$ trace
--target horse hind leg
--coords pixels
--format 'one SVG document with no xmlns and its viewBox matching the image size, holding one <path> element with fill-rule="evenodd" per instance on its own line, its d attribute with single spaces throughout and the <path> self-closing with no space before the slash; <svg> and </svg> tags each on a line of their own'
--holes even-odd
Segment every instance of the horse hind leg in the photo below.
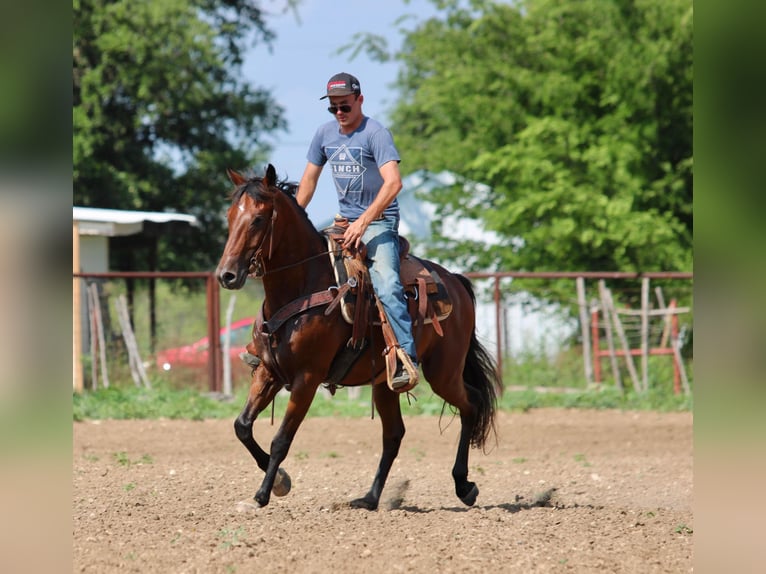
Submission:
<svg viewBox="0 0 766 574">
<path fill-rule="evenodd" d="M 398 455 L 401 443 L 405 433 L 405 428 L 401 413 L 399 401 L 399 395 L 390 391 L 385 384 L 378 384 L 373 387 L 373 398 L 381 420 L 383 439 L 383 448 L 378 468 L 371 487 L 364 497 L 350 501 L 351 507 L 369 510 L 374 510 L 378 508 L 381 495 L 393 463 Z"/>
<path fill-rule="evenodd" d="M 476 437 L 481 431 L 480 411 L 482 407 L 474 389 L 463 381 L 466 372 L 456 374 L 454 369 L 449 372 L 442 368 L 446 363 L 442 361 L 437 361 L 439 368 L 433 369 L 433 362 L 424 362 L 423 366 L 425 378 L 430 381 L 434 392 L 451 405 L 457 408 L 460 414 L 461 427 L 458 445 L 452 472 L 456 495 L 466 506 L 472 506 L 478 497 L 479 489 L 477 485 L 468 479 L 468 464 L 470 448 L 473 445 L 481 446 Z"/>
</svg>

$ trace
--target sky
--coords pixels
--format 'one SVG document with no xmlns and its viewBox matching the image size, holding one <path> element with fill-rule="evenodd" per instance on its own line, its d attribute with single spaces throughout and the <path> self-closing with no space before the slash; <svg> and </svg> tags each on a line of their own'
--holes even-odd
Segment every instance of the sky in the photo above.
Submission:
<svg viewBox="0 0 766 574">
<path fill-rule="evenodd" d="M 399 27 L 413 28 L 416 23 L 436 14 L 437 10 L 429 0 L 356 0 L 343 4 L 330 0 L 303 0 L 298 9 L 298 18 L 292 13 L 270 17 L 267 22 L 277 35 L 271 51 L 266 46 L 257 46 L 247 54 L 243 68 L 246 80 L 256 87 L 267 89 L 284 108 L 289 129 L 268 139 L 274 147 L 270 159 L 281 179 L 299 182 L 306 163 L 306 152 L 317 127 L 332 118 L 326 110 L 326 100 L 318 100 L 324 94 L 327 80 L 336 73 L 347 72 L 358 77 L 365 98 L 363 109 L 365 115 L 378 119 L 388 126 L 388 111 L 394 106 L 396 94 L 392 88 L 398 72 L 398 62 L 381 63 L 372 61 L 362 52 L 351 61 L 349 53 L 335 54 L 339 48 L 352 42 L 356 33 L 375 33 L 387 38 L 389 51 L 398 51 L 402 41 Z M 328 221 L 337 211 L 337 196 L 326 169 L 321 177 L 315 194 L 307 209 L 310 218 L 316 225 Z M 397 26 L 397 18 L 410 13 L 414 18 Z M 241 166 L 259 168 L 264 166 Z"/>
</svg>

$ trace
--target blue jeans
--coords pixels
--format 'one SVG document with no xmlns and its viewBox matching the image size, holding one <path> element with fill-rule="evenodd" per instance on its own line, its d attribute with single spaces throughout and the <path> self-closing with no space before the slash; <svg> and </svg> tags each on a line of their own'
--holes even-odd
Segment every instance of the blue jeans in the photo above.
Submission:
<svg viewBox="0 0 766 574">
<path fill-rule="evenodd" d="M 400 277 L 399 241 L 398 228 L 399 222 L 398 218 L 389 217 L 381 220 L 375 220 L 368 227 L 362 237 L 367 249 L 368 266 L 373 287 L 384 308 L 389 322 L 402 349 L 415 361 L 417 360 L 416 348 L 412 333 L 412 325 Z"/>
</svg>

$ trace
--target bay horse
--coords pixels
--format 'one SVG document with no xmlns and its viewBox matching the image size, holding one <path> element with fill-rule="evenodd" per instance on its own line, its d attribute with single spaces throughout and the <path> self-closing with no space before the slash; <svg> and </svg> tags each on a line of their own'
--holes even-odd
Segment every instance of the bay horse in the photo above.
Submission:
<svg viewBox="0 0 766 574">
<path fill-rule="evenodd" d="M 236 435 L 266 474 L 254 497 L 259 507 L 269 504 L 271 492 L 280 497 L 290 492 L 290 476 L 279 466 L 287 456 L 290 445 L 335 357 L 351 338 L 352 326 L 344 320 L 337 305 L 327 316 L 328 298 L 320 295 L 338 291 L 326 241 L 294 198 L 297 184 L 277 180 L 275 168 L 269 163 L 263 178 L 226 170 L 235 187 L 227 213 L 228 237 L 215 276 L 225 289 L 240 289 L 253 272 L 262 279 L 265 296 L 261 316 L 254 326 L 253 340 L 247 348 L 262 360 L 254 369 L 247 402 L 234 424 Z M 456 495 L 465 505 L 473 506 L 480 489 L 468 479 L 469 447 L 483 448 L 495 429 L 497 398 L 503 389 L 492 358 L 478 340 L 475 327 L 475 296 L 469 279 L 449 272 L 439 265 L 429 262 L 445 285 L 453 304 L 452 313 L 442 321 L 439 335 L 432 324 L 424 325 L 415 341 L 423 375 L 435 393 L 458 410 L 462 427 L 452 473 Z M 388 388 L 382 355 L 384 339 L 378 326 L 371 326 L 370 343 L 340 383 L 346 387 L 372 384 L 373 402 L 382 423 L 382 454 L 371 488 L 364 496 L 350 502 L 351 507 L 377 510 L 383 488 L 405 433 L 399 394 Z M 253 423 L 283 387 L 291 392 L 284 417 L 271 442 L 270 454 L 263 450 L 253 437 Z M 256 331 L 272 324 L 266 342 Z M 320 304 L 310 303 L 318 295 Z M 371 364 L 380 367 L 374 374 Z"/>
</svg>

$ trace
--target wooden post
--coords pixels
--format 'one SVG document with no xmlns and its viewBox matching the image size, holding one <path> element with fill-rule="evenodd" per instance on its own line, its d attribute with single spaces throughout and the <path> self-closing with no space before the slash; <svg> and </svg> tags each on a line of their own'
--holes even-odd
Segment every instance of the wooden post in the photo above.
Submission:
<svg viewBox="0 0 766 574">
<path fill-rule="evenodd" d="M 82 341 L 81 308 L 81 279 L 73 277 L 73 362 L 73 391 L 80 393 L 83 391 Z M 80 258 L 79 225 L 77 222 L 73 222 L 73 273 L 80 273 Z"/>
<path fill-rule="evenodd" d="M 666 348 L 668 345 L 668 341 L 670 336 L 671 324 L 671 315 L 664 315 L 664 323 L 663 330 L 659 347 L 662 348 Z M 655 290 L 655 292 L 657 297 L 658 303 L 660 309 L 665 309 L 666 307 L 662 290 L 659 286 Z"/>
<path fill-rule="evenodd" d="M 226 312 L 225 318 L 226 334 L 223 339 L 222 351 L 223 371 L 223 394 L 227 396 L 232 396 L 232 380 L 230 355 L 231 341 L 231 323 L 236 300 L 236 293 L 232 293 L 230 297 Z"/>
<path fill-rule="evenodd" d="M 576 286 L 582 337 L 582 350 L 584 366 L 584 372 L 587 384 L 591 386 L 594 382 L 593 373 L 593 366 L 591 362 L 591 347 L 588 326 L 588 314 L 585 287 L 585 282 L 583 277 L 576 277 Z"/>
<path fill-rule="evenodd" d="M 650 281 L 648 277 L 643 277 L 641 285 L 641 365 L 642 387 L 645 392 L 648 391 L 648 369 L 649 347 L 649 295 Z"/>
<path fill-rule="evenodd" d="M 95 308 L 93 297 L 92 290 L 89 285 L 86 289 L 88 306 L 89 324 L 91 367 L 91 387 L 93 391 L 97 390 L 98 384 L 98 378 L 97 335 L 97 330 Z"/>
<path fill-rule="evenodd" d="M 220 333 L 220 301 L 219 286 L 214 273 L 208 273 L 206 284 L 207 292 L 208 324 L 208 341 L 209 345 L 208 364 L 208 370 L 209 388 L 211 392 L 222 392 L 222 371 Z"/>
<path fill-rule="evenodd" d="M 611 326 L 611 311 L 608 302 L 607 291 L 604 280 L 599 280 L 599 291 L 602 311 L 604 319 L 604 324 L 611 366 L 617 387 L 624 392 L 624 387 L 622 381 L 616 356 L 614 343 Z"/>
<path fill-rule="evenodd" d="M 677 376 L 673 379 L 676 379 L 680 377 L 686 395 L 690 395 L 690 389 L 688 380 L 680 351 L 678 336 L 678 316 L 674 314 L 671 320 L 672 324 L 671 337 L 671 345 L 673 350 Z M 678 386 L 678 381 L 674 380 L 674 391 L 677 395 L 680 390 Z M 672 310 L 676 307 L 676 302 L 674 298 L 669 305 Z"/>
<path fill-rule="evenodd" d="M 600 343 L 598 321 L 598 306 L 596 304 L 591 311 L 591 329 L 593 353 L 593 365 L 595 382 L 600 384 L 602 380 L 601 374 L 600 353 Z"/>
<path fill-rule="evenodd" d="M 143 385 L 147 388 L 151 388 L 151 384 L 147 376 L 142 362 L 141 361 L 137 343 L 135 337 L 131 324 L 127 301 L 125 295 L 120 295 L 115 303 L 119 319 L 121 324 L 123 337 L 128 351 L 129 365 L 134 382 L 139 387 Z"/>
<path fill-rule="evenodd" d="M 502 382 L 503 364 L 501 334 L 501 327 L 500 323 L 501 319 L 501 294 L 499 282 L 500 278 L 496 276 L 494 279 L 494 298 L 495 306 L 496 328 L 496 346 L 497 358 L 496 362 L 499 380 Z"/>
<path fill-rule="evenodd" d="M 610 291 L 605 288 L 605 293 L 608 305 L 612 314 L 615 330 L 621 342 L 626 361 L 626 363 L 635 391 L 640 393 L 642 390 L 635 367 L 630 348 L 620 319 L 618 314 Z"/>
<path fill-rule="evenodd" d="M 96 335 L 98 339 L 99 357 L 101 369 L 102 382 L 103 388 L 109 388 L 110 385 L 108 375 L 106 355 L 106 346 L 104 330 L 104 324 L 101 309 L 101 304 L 98 286 L 95 282 L 91 286 L 94 303 L 94 309 L 96 324 Z M 95 362 L 95 357 L 92 358 Z"/>
</svg>

